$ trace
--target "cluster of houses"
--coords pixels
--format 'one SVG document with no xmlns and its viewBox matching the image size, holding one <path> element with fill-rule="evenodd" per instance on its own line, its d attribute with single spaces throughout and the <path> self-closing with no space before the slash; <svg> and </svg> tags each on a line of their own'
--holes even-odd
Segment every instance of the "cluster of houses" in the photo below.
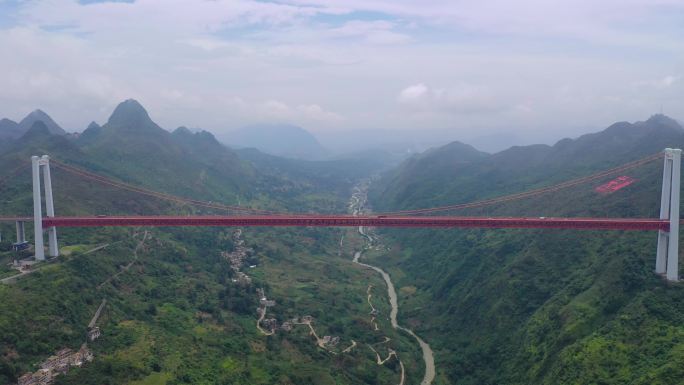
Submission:
<svg viewBox="0 0 684 385">
<path fill-rule="evenodd" d="M 242 231 L 243 230 L 239 229 L 233 233 L 233 238 L 235 249 L 233 252 L 222 252 L 222 256 L 227 259 L 231 267 L 236 274 L 232 281 L 242 286 L 246 286 L 250 285 L 252 281 L 250 277 L 240 270 L 249 254 L 253 252 L 253 249 L 245 246 L 244 240 L 241 239 Z"/>
<path fill-rule="evenodd" d="M 272 307 L 276 305 L 276 300 L 270 300 L 266 297 L 265 292 L 263 288 L 257 288 L 256 292 L 259 299 L 259 306 L 257 309 L 257 313 L 260 317 L 265 316 L 268 307 Z M 260 324 L 263 328 L 271 333 L 275 333 L 279 328 L 282 330 L 288 331 L 292 329 L 292 325 L 287 322 L 284 323 L 279 327 L 277 319 L 273 318 L 265 318 L 260 320 Z"/>
<path fill-rule="evenodd" d="M 275 300 L 269 300 L 264 294 L 263 289 L 257 289 L 257 293 L 259 294 L 260 300 L 260 306 L 263 307 L 272 307 L 276 305 L 276 304 Z M 258 293 L 260 292 L 261 294 Z"/>
<path fill-rule="evenodd" d="M 306 315 L 300 318 L 296 317 L 291 320 L 291 323 L 294 324 L 308 324 L 314 321 L 314 319 L 313 317 L 309 315 Z"/>
<path fill-rule="evenodd" d="M 276 319 L 274 318 L 270 318 L 266 319 L 263 319 L 261 322 L 262 327 L 266 330 L 271 331 L 269 332 L 274 333 L 278 328 L 278 323 Z"/>
<path fill-rule="evenodd" d="M 31 270 L 32 265 L 36 263 L 36 261 L 31 259 L 26 259 L 18 260 L 14 259 L 11 263 L 8 264 L 11 268 L 19 271 L 20 272 L 25 272 Z"/>
<path fill-rule="evenodd" d="M 256 292 L 259 299 L 259 306 L 257 309 L 257 313 L 260 317 L 260 325 L 266 330 L 272 334 L 276 331 L 278 327 L 278 321 L 274 318 L 264 318 L 268 307 L 272 307 L 276 305 L 275 300 L 270 300 L 266 297 L 265 292 L 263 288 L 257 288 Z"/>
<path fill-rule="evenodd" d="M 87 333 L 87 337 L 90 342 L 94 341 L 101 336 L 101 331 L 99 327 L 98 326 L 94 326 L 94 327 L 89 328 Z"/>
<path fill-rule="evenodd" d="M 40 369 L 32 373 L 26 373 L 19 378 L 17 385 L 47 385 L 52 383 L 55 377 L 61 374 L 67 373 L 71 367 L 80 367 L 84 364 L 93 360 L 94 356 L 87 346 L 87 342 L 82 344 L 78 351 L 74 351 L 69 348 L 64 348 L 58 351 L 39 365 Z M 103 300 L 89 324 L 86 336 L 88 341 L 92 342 L 101 336 L 101 330 L 96 323 L 107 301 Z"/>
<path fill-rule="evenodd" d="M 277 318 L 266 318 L 267 307 L 272 307 L 276 305 L 276 301 L 268 299 L 263 288 L 257 288 L 256 293 L 259 299 L 259 307 L 256 309 L 259 316 L 257 323 L 257 328 L 268 335 L 275 334 L 278 330 L 286 332 L 290 332 L 294 327 L 294 325 L 308 325 L 311 330 L 312 334 L 316 337 L 317 343 L 320 347 L 327 349 L 333 348 L 340 343 L 340 337 L 327 335 L 322 338 L 317 336 L 311 324 L 315 319 L 310 315 L 306 315 L 301 317 L 295 317 L 279 325 Z"/>
<path fill-rule="evenodd" d="M 84 363 L 92 361 L 93 357 L 92 353 L 84 343 L 79 350 L 74 352 L 72 349 L 66 348 L 59 350 L 55 355 L 51 356 L 40 365 L 40 369 L 33 373 L 27 373 L 20 377 L 18 381 L 18 385 L 44 385 L 51 384 L 58 375 L 66 373 L 72 367 L 81 367 Z"/>
<path fill-rule="evenodd" d="M 278 330 L 289 332 L 293 329 L 294 325 L 307 325 L 313 322 L 314 318 L 310 315 L 306 315 L 300 318 L 296 316 L 290 320 L 286 321 L 279 325 L 277 319 L 273 318 L 266 318 L 261 321 L 261 325 L 264 329 L 268 330 L 273 333 L 274 333 Z M 261 312 L 265 311 L 266 306 L 274 306 L 276 302 L 267 300 L 260 303 L 265 306 L 256 309 L 260 316 Z"/>
<path fill-rule="evenodd" d="M 338 336 L 331 336 L 327 335 L 323 337 L 323 343 L 328 347 L 334 347 L 338 345 L 340 341 L 340 337 Z"/>
</svg>

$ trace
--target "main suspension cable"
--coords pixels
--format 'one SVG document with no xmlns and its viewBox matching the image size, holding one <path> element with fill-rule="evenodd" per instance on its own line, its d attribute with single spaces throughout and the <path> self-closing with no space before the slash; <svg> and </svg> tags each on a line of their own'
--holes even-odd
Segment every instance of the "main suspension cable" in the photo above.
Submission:
<svg viewBox="0 0 684 385">
<path fill-rule="evenodd" d="M 51 162 L 57 167 L 65 171 L 75 175 L 117 188 L 144 195 L 172 202 L 226 211 L 233 211 L 256 214 L 270 215 L 274 215 L 279 213 L 271 211 L 237 206 L 226 205 L 219 203 L 202 201 L 194 199 L 176 196 L 132 185 L 127 183 L 114 180 L 55 160 L 51 158 Z"/>
</svg>

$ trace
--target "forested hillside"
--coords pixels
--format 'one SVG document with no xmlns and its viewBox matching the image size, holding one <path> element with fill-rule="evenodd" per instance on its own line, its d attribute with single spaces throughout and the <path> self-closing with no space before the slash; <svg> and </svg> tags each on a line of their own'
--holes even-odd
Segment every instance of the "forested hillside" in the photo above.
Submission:
<svg viewBox="0 0 684 385">
<path fill-rule="evenodd" d="M 394 244 L 390 257 L 375 260 L 399 278 L 399 286 L 417 288 L 403 292 L 403 319 L 432 344 L 444 384 L 680 384 L 684 375 L 681 363 L 684 358 L 684 307 L 684 287 L 680 284 L 668 284 L 654 274 L 656 234 L 637 232 L 596 232 L 561 230 L 398 230 L 383 232 Z M 684 146 L 684 130 L 674 121 L 664 116 L 655 116 L 643 123 L 618 123 L 599 133 L 561 141 L 553 146 L 519 146 L 493 155 L 482 155 L 463 145 L 451 145 L 410 160 L 375 183 L 371 199 L 377 211 L 437 206 L 505 195 L 589 174 L 650 155 L 668 147 Z M 657 217 L 659 207 L 662 160 L 624 173 L 637 181 L 608 195 L 593 190 L 616 175 L 552 194 L 453 214 L 499 216 Z M 443 165 L 431 171 L 428 165 Z"/>
<path fill-rule="evenodd" d="M 385 383 L 398 376 L 397 364 L 377 365 L 375 354 L 366 347 L 341 354 L 348 346 L 383 342 L 368 325 L 367 283 L 382 286 L 379 276 L 352 266 L 348 255 L 340 253 L 341 229 L 245 229 L 240 232 L 230 228 L 103 228 L 97 229 L 58 229 L 61 257 L 38 266 L 32 272 L 10 283 L 0 282 L 0 384 L 14 384 L 23 373 L 37 371 L 38 365 L 61 348 L 77 349 L 86 340 L 86 326 L 103 298 L 108 301 L 99 322 L 103 336 L 88 345 L 95 355 L 94 361 L 56 378 L 55 384 L 364 384 Z M 92 124 L 81 136 L 52 135 L 44 123 L 37 120 L 24 135 L 4 143 L 0 156 L 2 184 L 0 194 L 2 215 L 30 215 L 32 207 L 29 156 L 47 154 L 53 158 L 52 175 L 57 215 L 136 214 L 220 214 L 224 213 L 139 195 L 75 176 L 56 166 L 57 161 L 130 184 L 195 199 L 249 207 L 294 211 L 337 212 L 346 209 L 348 194 L 359 175 L 357 161 L 320 163 L 288 160 L 256 153 L 241 158 L 206 132 L 193 133 L 182 127 L 171 133 L 157 126 L 138 103 L 130 100 L 119 105 L 105 125 Z M 267 313 L 279 322 L 310 315 L 320 336 L 340 336 L 339 345 L 330 352 L 317 346 L 305 323 L 267 337 L 257 329 L 259 288 L 276 303 Z M 7 265 L 32 253 L 8 251 L 14 224 L 3 224 L 0 257 L 0 280 L 18 273 Z M 418 349 L 403 336 L 391 334 L 393 349 L 402 352 L 412 376 L 420 376 Z M 382 294 L 377 294 L 378 307 L 385 309 Z M 30 224 L 26 234 L 32 239 Z"/>
</svg>

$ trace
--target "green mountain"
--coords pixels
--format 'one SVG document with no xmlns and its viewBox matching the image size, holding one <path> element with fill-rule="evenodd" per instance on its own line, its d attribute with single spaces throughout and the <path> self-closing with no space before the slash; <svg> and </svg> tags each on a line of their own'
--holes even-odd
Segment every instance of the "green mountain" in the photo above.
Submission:
<svg viewBox="0 0 684 385">
<path fill-rule="evenodd" d="M 398 201 L 421 205 L 419 200 L 422 193 L 424 199 L 435 200 L 435 196 L 427 196 L 426 192 L 434 192 L 442 186 L 445 178 L 452 180 L 456 178 L 474 162 L 480 161 L 487 157 L 486 153 L 481 152 L 469 145 L 458 142 L 454 142 L 439 148 L 436 148 L 414 156 L 405 161 L 398 167 L 388 172 L 384 177 L 382 182 L 384 187 L 382 201 L 397 207 Z M 390 207 L 381 203 L 381 207 Z"/>
<path fill-rule="evenodd" d="M 592 171 L 606 169 L 659 152 L 669 146 L 680 146 L 684 141 L 684 130 L 677 122 L 663 115 L 655 115 L 646 121 L 634 123 L 619 122 L 598 133 L 584 135 L 576 139 L 564 139 L 552 146 L 544 145 L 518 146 L 488 156 L 468 146 L 456 142 L 409 159 L 397 169 L 387 175 L 375 187 L 373 192 L 378 210 L 416 208 L 464 202 L 501 195 L 508 192 L 517 192 L 589 174 Z"/>
<path fill-rule="evenodd" d="M 44 123 L 48 129 L 51 134 L 58 135 L 63 135 L 67 133 L 47 114 L 43 110 L 37 109 L 28 114 L 25 118 L 20 121 L 19 124 L 20 129 L 24 132 L 33 126 L 33 124 L 39 121 Z"/>
<path fill-rule="evenodd" d="M 83 146 L 92 143 L 100 134 L 103 128 L 99 124 L 93 121 L 88 126 L 84 131 L 78 134 L 76 138 L 80 145 Z"/>
<path fill-rule="evenodd" d="M 28 162 L 31 155 L 47 154 L 57 161 L 84 168 L 108 177 L 146 188 L 198 199 L 211 200 L 227 204 L 247 203 L 252 200 L 250 186 L 253 170 L 228 149 L 215 142 L 201 149 L 193 150 L 169 132 L 161 128 L 152 121 L 143 107 L 135 101 L 129 100 L 120 104 L 103 127 L 93 123 L 76 139 L 63 135 L 54 135 L 42 121 L 38 121 L 20 138 L 9 141 L 0 155 L 8 173 L 18 165 Z M 144 196 L 137 196 L 132 201 L 130 192 L 91 182 L 91 189 L 81 192 L 79 188 L 85 181 L 54 167 L 55 178 L 56 192 L 56 199 L 62 206 L 57 210 L 64 214 L 69 213 L 111 214 L 120 213 L 140 214 L 151 213 L 175 207 L 175 212 L 182 213 L 190 209 Z M 18 190 L 22 200 L 15 200 L 1 209 L 6 213 L 14 210 L 31 211 L 25 204 L 30 194 L 30 176 L 25 173 L 12 182 L 22 183 L 22 188 Z M 112 197 L 116 197 L 116 205 L 111 204 Z"/>
<path fill-rule="evenodd" d="M 339 212 L 345 209 L 348 190 L 352 183 L 379 166 L 368 160 L 306 161 L 268 155 L 252 149 L 239 150 L 239 154 L 220 143 L 212 134 L 206 131 L 193 132 L 182 126 L 171 133 L 158 126 L 137 101 L 127 100 L 118 105 L 105 125 L 93 123 L 75 139 L 59 135 L 53 135 L 46 131 L 27 132 L 22 138 L 7 142 L 8 147 L 3 153 L 0 148 L 0 158 L 9 166 L 26 162 L 32 154 L 48 154 L 57 160 L 94 171 L 103 175 L 135 185 L 182 196 L 234 205 L 244 205 L 297 212 L 308 211 L 313 207 L 323 207 L 326 212 Z M 160 205 L 151 198 L 140 197 L 133 201 L 123 198 L 131 194 L 114 190 L 110 187 L 93 184 L 94 192 L 87 197 L 72 187 L 82 182 L 57 169 L 55 183 L 66 187 L 58 202 L 67 201 L 66 210 L 101 214 L 104 207 L 109 209 L 105 213 L 154 213 Z M 122 202 L 115 211 L 99 198 L 106 199 L 112 194 L 118 194 Z M 2 209 L 9 213 L 15 207 L 7 206 Z M 24 174 L 22 181 L 27 184 L 31 180 Z M 28 196 L 31 188 L 26 188 L 23 195 Z M 14 168 L 8 166 L 7 173 Z"/>
<path fill-rule="evenodd" d="M 678 364 L 684 357 L 684 309 L 680 305 L 684 297 L 683 285 L 666 283 L 653 273 L 656 247 L 655 234 L 639 232 L 597 232 L 562 230 L 399 230 L 382 232 L 393 248 L 389 256 L 378 256 L 370 262 L 382 265 L 399 280 L 402 323 L 410 325 L 434 348 L 438 369 L 437 384 L 677 384 L 684 378 L 684 368 Z M 460 144 L 446 146 L 410 160 L 375 184 L 371 196 L 376 211 L 438 206 L 500 196 L 583 176 L 653 154 L 667 147 L 684 147 L 684 130 L 674 121 L 659 114 L 641 123 L 616 123 L 603 131 L 573 139 L 565 139 L 552 146 L 521 146 L 490 155 L 478 154 Z M 543 216 L 654 217 L 658 216 L 662 160 L 554 194 L 452 214 L 488 216 Z M 619 175 L 632 176 L 637 182 L 611 194 L 598 194 L 593 188 Z M 433 172 L 428 165 L 446 165 Z"/>
<path fill-rule="evenodd" d="M 132 183 L 187 196 L 193 195 L 208 200 L 216 200 L 231 204 L 237 203 L 239 197 L 247 194 L 251 170 L 243 165 L 234 153 L 210 139 L 205 139 L 202 148 L 193 148 L 193 144 L 186 144 L 175 135 L 163 129 L 153 122 L 144 108 L 136 100 L 127 100 L 118 105 L 107 122 L 102 127 L 91 125 L 75 142 L 94 164 L 114 176 Z"/>
<path fill-rule="evenodd" d="M 42 122 L 47 128 L 50 133 L 56 135 L 65 135 L 66 133 L 50 116 L 40 109 L 37 109 L 28 114 L 27 116 L 18 123 L 6 118 L 0 119 L 0 139 L 16 139 L 20 137 L 25 133 L 37 122 Z"/>
</svg>

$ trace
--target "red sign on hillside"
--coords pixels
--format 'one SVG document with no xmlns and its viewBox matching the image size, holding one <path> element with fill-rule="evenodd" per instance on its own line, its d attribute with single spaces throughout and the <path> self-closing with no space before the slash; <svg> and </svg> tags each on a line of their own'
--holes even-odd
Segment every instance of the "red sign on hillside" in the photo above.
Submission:
<svg viewBox="0 0 684 385">
<path fill-rule="evenodd" d="M 621 176 L 619 177 L 599 186 L 595 188 L 595 191 L 602 194 L 609 194 L 619 190 L 625 187 L 630 185 L 636 181 L 635 179 L 628 176 Z"/>
</svg>

